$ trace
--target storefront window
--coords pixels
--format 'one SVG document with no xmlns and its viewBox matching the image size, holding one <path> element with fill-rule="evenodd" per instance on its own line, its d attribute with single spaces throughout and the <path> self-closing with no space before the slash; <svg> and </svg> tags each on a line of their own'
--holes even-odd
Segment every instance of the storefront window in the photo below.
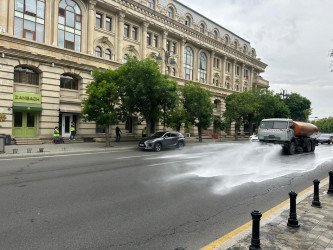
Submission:
<svg viewBox="0 0 333 250">
<path fill-rule="evenodd" d="M 14 112 L 14 127 L 22 127 L 23 116 L 23 112 Z"/>
<path fill-rule="evenodd" d="M 27 115 L 27 127 L 35 127 L 35 113 L 31 112 L 28 112 Z"/>
</svg>

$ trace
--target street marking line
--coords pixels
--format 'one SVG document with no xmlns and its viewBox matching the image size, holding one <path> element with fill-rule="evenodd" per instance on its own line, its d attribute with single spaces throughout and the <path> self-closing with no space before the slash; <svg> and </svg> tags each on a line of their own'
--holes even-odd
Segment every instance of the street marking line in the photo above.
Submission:
<svg viewBox="0 0 333 250">
<path fill-rule="evenodd" d="M 188 159 L 186 160 L 178 161 L 170 162 L 162 163 L 147 165 L 150 166 L 154 166 L 163 165 L 175 163 L 184 162 L 191 160 L 192 159 Z"/>
<path fill-rule="evenodd" d="M 71 156 L 84 155 L 98 154 L 115 153 L 119 151 L 106 151 L 104 152 L 98 152 L 80 153 L 65 154 L 59 155 L 51 155 L 37 156 L 25 157 L 11 158 L 1 159 L 0 157 L 0 161 L 21 160 L 30 159 L 46 158 L 50 158 Z M 123 152 L 132 152 L 130 151 L 120 151 Z"/>
<path fill-rule="evenodd" d="M 248 229 L 252 226 L 252 220 L 225 235 L 215 241 L 200 249 L 201 250 L 212 250 L 218 247 L 235 237 L 239 234 Z M 288 199 L 269 210 L 264 213 L 261 218 L 261 221 L 273 214 L 284 207 L 290 203 L 290 199 Z M 297 195 L 299 199 L 304 195 L 310 191 L 312 188 L 313 190 L 313 185 L 309 187 L 302 191 Z M 329 177 L 327 177 L 320 181 L 322 183 L 328 181 Z"/>
<path fill-rule="evenodd" d="M 116 158 L 117 160 L 120 159 L 134 158 L 139 157 L 156 156 L 156 154 L 149 154 L 151 155 L 146 155 L 134 156 L 122 157 Z"/>
</svg>

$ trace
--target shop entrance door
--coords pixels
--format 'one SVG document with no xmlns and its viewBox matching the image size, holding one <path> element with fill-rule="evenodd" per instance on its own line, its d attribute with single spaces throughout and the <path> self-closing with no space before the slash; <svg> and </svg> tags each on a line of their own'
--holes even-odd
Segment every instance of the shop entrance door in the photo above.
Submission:
<svg viewBox="0 0 333 250">
<path fill-rule="evenodd" d="M 63 137 L 70 137 L 70 127 L 73 120 L 73 115 L 71 114 L 62 114 L 62 118 L 61 131 L 62 132 L 61 135 Z"/>
<path fill-rule="evenodd" d="M 13 125 L 13 135 L 16 137 L 20 138 L 24 138 L 35 137 L 37 133 L 37 128 L 36 124 L 37 113 L 33 111 L 14 111 L 13 116 L 14 114 Z"/>
</svg>

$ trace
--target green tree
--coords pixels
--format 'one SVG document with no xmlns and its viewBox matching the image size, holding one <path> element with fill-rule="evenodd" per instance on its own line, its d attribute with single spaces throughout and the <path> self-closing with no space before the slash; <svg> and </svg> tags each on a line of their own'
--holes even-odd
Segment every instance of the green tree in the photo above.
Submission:
<svg viewBox="0 0 333 250">
<path fill-rule="evenodd" d="M 333 133 L 333 117 L 327 117 L 329 118 L 325 118 L 318 120 L 312 122 L 312 123 L 317 126 L 320 132 L 329 133 Z"/>
<path fill-rule="evenodd" d="M 186 117 L 187 123 L 191 124 L 192 126 L 196 125 L 198 128 L 199 142 L 202 142 L 202 130 L 208 129 L 212 122 L 213 116 L 213 109 L 214 105 L 210 99 L 211 95 L 209 91 L 205 89 L 201 88 L 199 83 L 188 81 L 185 85 L 181 90 L 182 94 L 182 100 L 184 108 L 186 111 Z"/>
<path fill-rule="evenodd" d="M 118 89 L 114 79 L 117 79 L 117 75 L 115 71 L 109 70 L 99 71 L 101 70 L 95 69 L 93 73 L 94 80 L 87 86 L 87 90 L 86 92 L 89 96 L 83 102 L 82 116 L 85 121 L 95 121 L 97 124 L 105 129 L 106 142 L 106 146 L 110 146 L 110 142 L 109 129 L 110 125 L 114 125 L 118 123 L 119 107 L 119 98 Z"/>
<path fill-rule="evenodd" d="M 284 101 L 284 102 L 288 107 L 290 111 L 290 118 L 296 121 L 308 121 L 308 118 L 311 113 L 311 101 L 304 97 L 296 93 L 292 93 L 288 95 L 288 96 Z"/>
<path fill-rule="evenodd" d="M 141 61 L 135 58 L 128 58 L 127 63 L 117 69 L 117 84 L 122 104 L 122 109 L 123 113 L 138 113 L 146 120 L 147 128 L 147 135 L 150 135 L 151 120 L 157 121 L 163 116 L 163 112 L 174 108 L 177 102 L 178 97 L 177 92 L 177 81 L 168 79 L 168 75 L 161 74 L 157 63 L 153 60 L 148 58 Z"/>
<path fill-rule="evenodd" d="M 169 127 L 170 127 L 179 132 L 182 125 L 186 123 L 187 119 L 186 118 L 186 110 L 180 105 L 177 106 L 177 107 L 173 109 L 166 112 L 166 126 Z"/>
</svg>

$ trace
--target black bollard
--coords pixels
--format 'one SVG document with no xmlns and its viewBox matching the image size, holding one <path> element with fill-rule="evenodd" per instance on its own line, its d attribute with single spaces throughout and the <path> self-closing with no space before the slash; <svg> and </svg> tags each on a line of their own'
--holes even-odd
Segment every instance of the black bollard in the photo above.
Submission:
<svg viewBox="0 0 333 250">
<path fill-rule="evenodd" d="M 333 194 L 333 171 L 330 171 L 329 174 L 329 188 L 327 192 L 329 194 Z"/>
<path fill-rule="evenodd" d="M 262 216 L 262 214 L 258 211 L 255 210 L 251 212 L 252 220 L 252 233 L 251 244 L 249 248 L 251 250 L 256 250 L 261 249 L 260 244 L 260 219 Z"/>
<path fill-rule="evenodd" d="M 321 204 L 319 200 L 319 185 L 320 181 L 316 179 L 313 181 L 314 185 L 314 195 L 312 203 L 313 208 L 314 207 L 321 208 Z"/>
<path fill-rule="evenodd" d="M 298 228 L 299 226 L 297 218 L 296 207 L 296 201 L 297 193 L 296 193 L 292 191 L 290 193 L 289 191 L 290 201 L 290 212 L 287 225 L 290 227 Z"/>
</svg>

